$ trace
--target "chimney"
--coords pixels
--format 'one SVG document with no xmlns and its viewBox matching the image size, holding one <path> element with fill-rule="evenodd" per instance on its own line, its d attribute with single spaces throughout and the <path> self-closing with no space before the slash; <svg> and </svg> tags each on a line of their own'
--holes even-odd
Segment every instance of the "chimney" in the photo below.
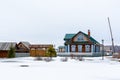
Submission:
<svg viewBox="0 0 120 80">
<path fill-rule="evenodd" d="M 90 30 L 88 28 L 88 35 L 90 38 Z"/>
</svg>

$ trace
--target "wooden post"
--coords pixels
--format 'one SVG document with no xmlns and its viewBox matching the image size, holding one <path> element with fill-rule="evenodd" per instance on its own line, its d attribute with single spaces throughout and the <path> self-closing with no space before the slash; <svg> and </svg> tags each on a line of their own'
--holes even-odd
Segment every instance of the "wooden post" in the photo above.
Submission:
<svg viewBox="0 0 120 80">
<path fill-rule="evenodd" d="M 108 22 L 110 31 L 112 44 L 112 54 L 115 53 L 114 42 L 112 31 L 110 21 L 109 16 L 108 18 Z"/>
</svg>

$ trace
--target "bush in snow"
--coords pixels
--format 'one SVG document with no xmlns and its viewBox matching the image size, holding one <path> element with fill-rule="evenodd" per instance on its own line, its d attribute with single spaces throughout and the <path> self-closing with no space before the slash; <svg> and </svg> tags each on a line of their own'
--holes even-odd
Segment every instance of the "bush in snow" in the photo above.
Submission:
<svg viewBox="0 0 120 80">
<path fill-rule="evenodd" d="M 46 51 L 45 57 L 52 57 L 50 58 L 55 57 L 57 56 L 55 49 L 53 47 L 49 47 L 51 48 L 48 48 L 47 53 Z"/>
<path fill-rule="evenodd" d="M 12 46 L 11 46 L 9 51 L 8 52 L 8 58 L 14 58 L 15 56 L 15 48 Z"/>
<path fill-rule="evenodd" d="M 66 57 L 62 58 L 61 59 L 62 62 L 67 62 L 68 60 L 68 58 Z"/>
<path fill-rule="evenodd" d="M 42 60 L 44 59 L 41 57 L 36 57 L 35 60 L 43 61 Z"/>
<path fill-rule="evenodd" d="M 48 57 L 43 59 L 47 62 L 53 61 L 52 60 L 52 58 Z"/>
</svg>

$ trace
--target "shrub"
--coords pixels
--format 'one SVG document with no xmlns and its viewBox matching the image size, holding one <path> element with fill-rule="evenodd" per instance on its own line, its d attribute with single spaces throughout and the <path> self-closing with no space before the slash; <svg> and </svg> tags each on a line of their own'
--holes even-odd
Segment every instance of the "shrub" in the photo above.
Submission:
<svg viewBox="0 0 120 80">
<path fill-rule="evenodd" d="M 53 47 L 49 47 L 45 54 L 45 57 L 56 57 L 57 56 L 56 53 L 55 49 Z"/>
<path fill-rule="evenodd" d="M 9 51 L 8 52 L 8 58 L 14 58 L 15 56 L 15 48 L 12 46 L 11 46 Z"/>
</svg>

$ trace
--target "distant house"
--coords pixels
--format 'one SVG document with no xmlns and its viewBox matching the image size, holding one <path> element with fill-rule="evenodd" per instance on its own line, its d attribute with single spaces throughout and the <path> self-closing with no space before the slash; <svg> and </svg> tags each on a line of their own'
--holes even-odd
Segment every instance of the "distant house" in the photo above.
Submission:
<svg viewBox="0 0 120 80">
<path fill-rule="evenodd" d="M 104 47 L 104 51 L 107 52 L 113 52 L 113 48 L 112 45 L 105 45 Z M 120 46 L 119 45 L 115 45 L 114 48 L 116 53 L 120 53 Z"/>
<path fill-rule="evenodd" d="M 79 33 L 73 34 L 66 34 L 64 39 L 65 43 L 64 42 L 65 46 L 65 51 L 68 52 L 100 52 L 100 45 L 98 41 L 96 41 L 92 36 L 91 38 L 90 31 L 91 30 L 88 30 L 88 34 L 86 34 L 81 31 L 77 32 Z"/>
<path fill-rule="evenodd" d="M 33 44 L 29 46 L 30 48 L 30 56 L 34 57 L 37 56 L 45 56 L 45 54 L 49 47 L 53 47 L 53 45 L 49 44 L 51 45 L 43 44 L 34 44 L 33 46 Z"/>
<path fill-rule="evenodd" d="M 29 53 L 29 49 L 31 49 L 29 47 L 30 43 L 28 42 L 20 42 L 17 44 L 16 51 L 18 53 Z"/>
<path fill-rule="evenodd" d="M 30 48 L 29 47 L 30 43 L 28 42 L 19 42 L 16 47 L 16 55 L 14 56 L 19 57 L 29 57 L 30 56 L 30 52 L 29 54 L 30 51 Z"/>
<path fill-rule="evenodd" d="M 15 48 L 16 48 L 17 43 L 15 42 L 0 42 L 0 58 L 4 58 L 8 57 L 8 51 L 9 51 L 11 46 Z"/>
<path fill-rule="evenodd" d="M 59 46 L 58 48 L 58 52 L 65 52 L 65 46 Z"/>
</svg>

